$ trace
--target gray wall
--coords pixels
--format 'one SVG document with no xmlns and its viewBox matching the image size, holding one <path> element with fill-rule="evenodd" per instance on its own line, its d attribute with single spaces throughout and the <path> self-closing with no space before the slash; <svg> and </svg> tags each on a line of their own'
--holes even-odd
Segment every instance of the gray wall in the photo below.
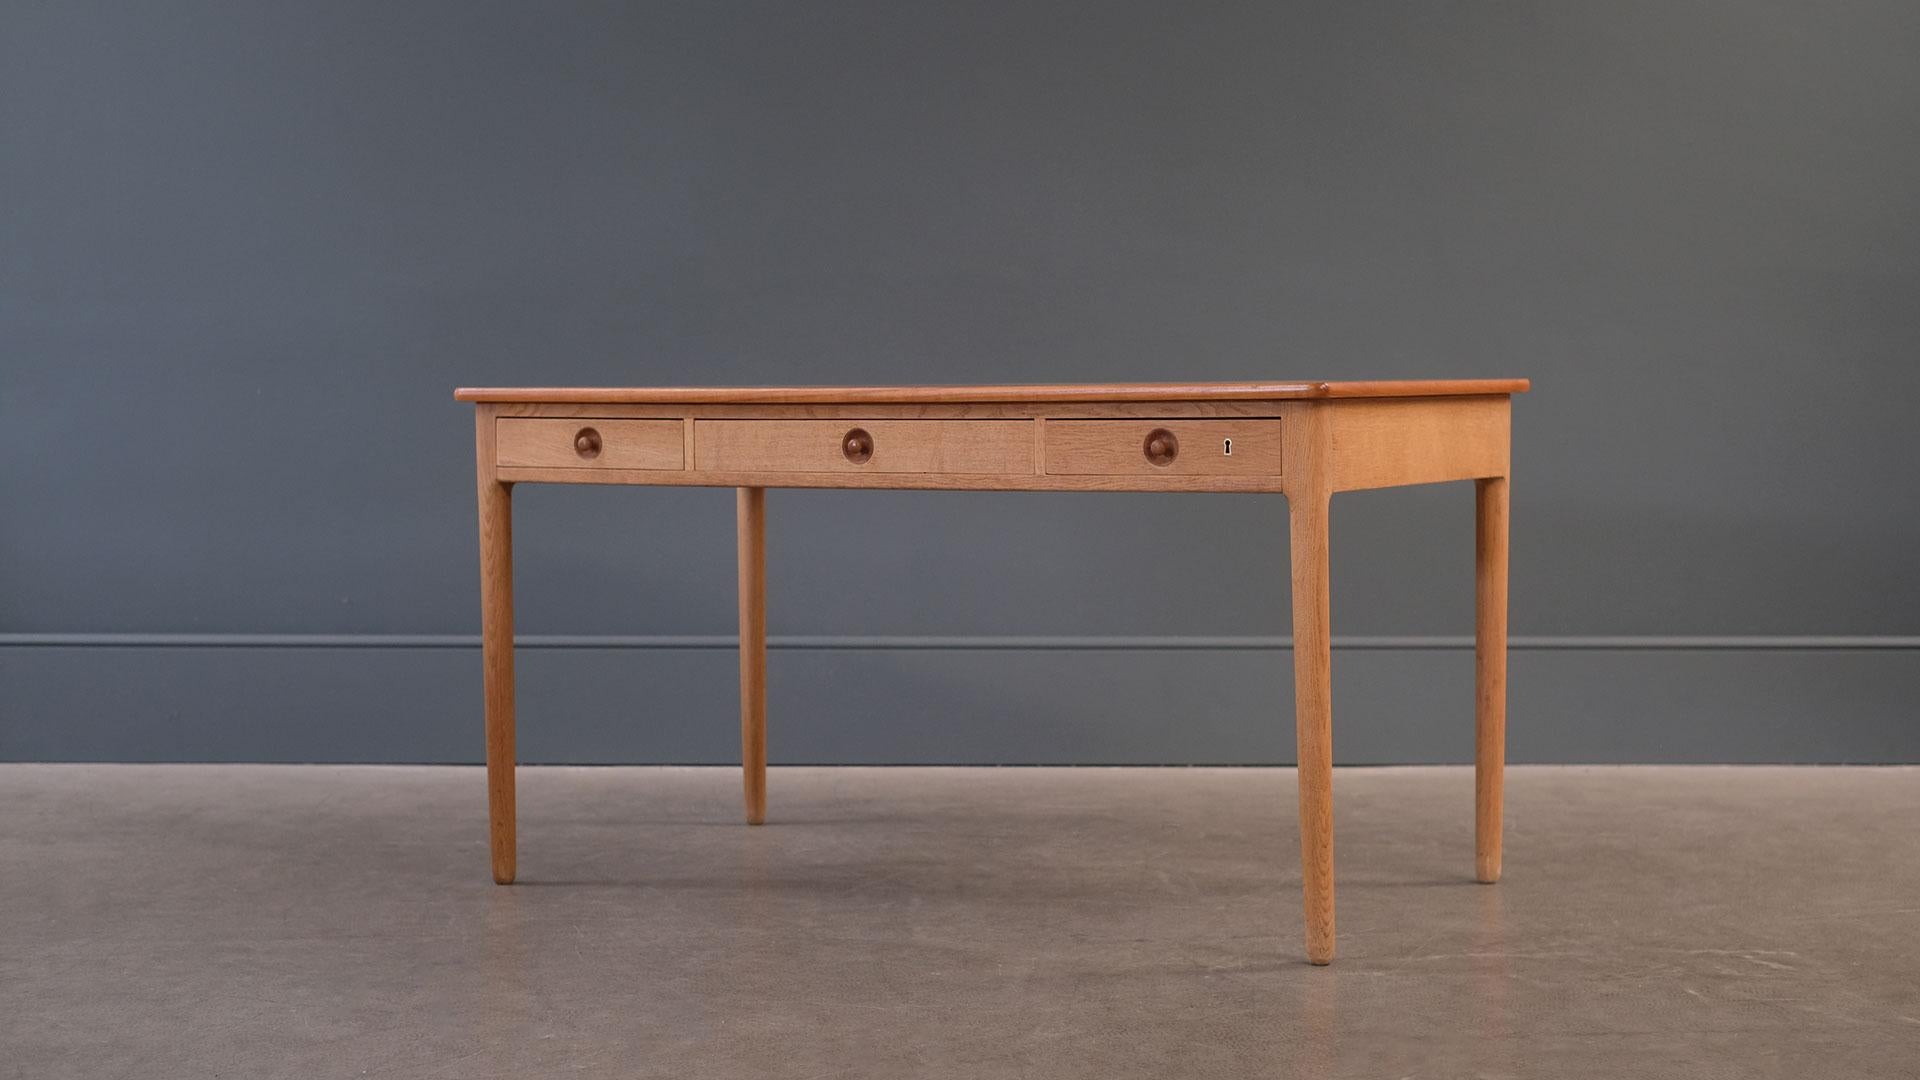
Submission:
<svg viewBox="0 0 1920 1080">
<path fill-rule="evenodd" d="M 483 4 L 6 4 L 0 26 L 0 759 L 471 761 L 480 753 L 470 413 L 449 399 L 454 385 L 1529 376 L 1538 389 L 1517 403 L 1512 757 L 1526 761 L 1920 761 L 1920 522 L 1913 413 L 1920 396 L 1920 15 L 1912 4 L 1293 5 Z M 1289 761 L 1285 508 L 1278 497 L 776 492 L 769 498 L 775 761 Z M 523 654 L 522 744 L 528 761 L 725 761 L 735 758 L 730 492 L 532 488 L 516 498 Z M 1338 746 L 1342 761 L 1466 760 L 1470 746 L 1471 495 L 1451 487 L 1345 496 L 1335 504 Z"/>
</svg>

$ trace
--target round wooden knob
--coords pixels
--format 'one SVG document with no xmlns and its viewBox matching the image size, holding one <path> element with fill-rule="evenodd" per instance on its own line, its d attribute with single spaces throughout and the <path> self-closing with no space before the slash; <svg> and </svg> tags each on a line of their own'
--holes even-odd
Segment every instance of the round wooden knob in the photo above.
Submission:
<svg viewBox="0 0 1920 1080">
<path fill-rule="evenodd" d="M 863 429 L 856 428 L 847 432 L 843 439 L 843 454 L 851 463 L 862 464 L 870 460 L 873 450 L 873 441 L 871 435 Z"/>
<path fill-rule="evenodd" d="M 1151 464 L 1162 467 L 1170 465 L 1178 455 L 1178 439 L 1172 432 L 1163 428 L 1156 428 L 1149 432 L 1144 442 L 1143 449 L 1144 455 Z"/>
<path fill-rule="evenodd" d="M 574 449 L 580 457 L 590 459 L 598 456 L 602 447 L 601 437 L 597 430 L 591 427 L 579 429 L 574 439 Z"/>
</svg>

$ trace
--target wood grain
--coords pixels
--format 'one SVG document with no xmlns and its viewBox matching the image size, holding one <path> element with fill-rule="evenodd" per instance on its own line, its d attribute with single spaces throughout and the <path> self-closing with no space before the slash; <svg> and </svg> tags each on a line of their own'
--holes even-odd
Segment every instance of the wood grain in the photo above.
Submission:
<svg viewBox="0 0 1920 1080">
<path fill-rule="evenodd" d="M 1501 875 L 1507 672 L 1509 514 L 1509 478 L 1499 477 L 1476 481 L 1476 730 L 1476 877 L 1483 883 L 1496 883 Z"/>
<path fill-rule="evenodd" d="M 766 713 L 767 693 L 765 527 L 765 488 L 743 486 L 737 490 L 737 536 L 740 686 L 743 781 L 747 824 L 762 825 L 766 816 Z"/>
<path fill-rule="evenodd" d="M 1317 966 L 1331 963 L 1335 950 L 1333 842 L 1328 503 L 1325 499 L 1290 499 L 1297 757 L 1303 884 L 1303 904 L 1308 960 Z"/>
<path fill-rule="evenodd" d="M 1511 400 L 1503 395 L 1442 399 L 1350 401 L 1324 404 L 1332 436 L 1328 456 L 1333 490 L 1342 491 L 1481 478 L 1506 474 Z"/>
<path fill-rule="evenodd" d="M 691 403 L 657 404 L 609 402 L 557 402 L 523 401 L 497 404 L 502 416 L 589 418 L 597 417 L 652 418 L 671 413 L 697 419 L 987 419 L 1171 417 L 1218 418 L 1279 416 L 1289 402 L 1273 400 L 1223 400 L 1071 402 L 876 402 L 853 404 L 825 402 L 811 403 Z"/>
<path fill-rule="evenodd" d="M 952 475 L 1031 475 L 1033 471 L 1033 422 L 1024 420 L 697 420 L 695 424 L 695 469 L 699 471 L 748 471 L 862 474 L 929 473 Z M 859 463 L 843 453 L 843 438 L 856 429 L 871 434 L 872 458 Z"/>
<path fill-rule="evenodd" d="M 1284 489 L 1281 476 L 1164 475 L 1042 475 L 1031 472 L 999 474 L 877 473 L 846 469 L 835 472 L 785 472 L 774 470 L 682 470 L 553 469 L 502 466 L 498 474 L 504 481 L 545 483 L 731 487 L 752 486 L 794 488 L 1025 491 L 1095 491 L 1118 492 L 1174 491 L 1203 492 L 1278 492 Z"/>
<path fill-rule="evenodd" d="M 455 399 L 476 402 L 606 402 L 680 404 L 705 403 L 757 403 L 1070 402 L 1266 399 L 1274 400 L 1361 397 L 1400 397 L 1520 393 L 1530 388 L 1525 379 L 1477 379 L 1467 380 L 1353 381 L 1136 383 L 895 386 L 628 387 L 459 388 Z"/>
<path fill-rule="evenodd" d="M 1329 965 L 1335 954 L 1335 904 L 1332 776 L 1329 508 L 1332 493 L 1326 466 L 1329 409 L 1314 406 L 1287 420 L 1287 454 L 1294 467 L 1288 488 L 1295 679 L 1295 715 L 1305 938 L 1309 963 Z"/>
<path fill-rule="evenodd" d="M 571 419 L 505 418 L 497 421 L 496 448 L 498 464 L 508 466 L 575 468 L 678 469 L 685 467 L 683 419 Z M 593 457 L 581 457 L 576 448 L 576 435 L 589 428 L 599 436 L 599 450 Z"/>
<path fill-rule="evenodd" d="M 497 884 L 510 884 L 516 877 L 515 722 L 511 510 L 511 487 L 495 476 L 495 420 L 490 408 L 476 409 L 476 449 L 482 620 L 482 656 L 486 757 L 492 874 Z"/>
<path fill-rule="evenodd" d="M 1046 425 L 1046 473 L 1054 475 L 1279 475 L 1282 470 L 1281 420 L 1190 420 L 1169 418 L 1132 420 L 1056 420 Z M 1178 438 L 1179 453 L 1167 465 L 1155 465 L 1142 450 L 1149 433 L 1163 428 Z"/>
</svg>

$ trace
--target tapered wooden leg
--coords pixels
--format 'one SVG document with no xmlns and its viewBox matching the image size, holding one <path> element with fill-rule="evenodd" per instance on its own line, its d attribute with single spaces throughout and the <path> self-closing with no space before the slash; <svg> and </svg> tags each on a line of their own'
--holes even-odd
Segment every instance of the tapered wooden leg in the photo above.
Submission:
<svg viewBox="0 0 1920 1080">
<path fill-rule="evenodd" d="M 1324 494 L 1289 497 L 1291 543 L 1299 810 L 1307 956 L 1316 966 L 1330 963 L 1335 953 L 1335 899 L 1334 895 L 1328 531 L 1328 498 Z"/>
<path fill-rule="evenodd" d="M 516 876 L 515 712 L 510 485 L 496 481 L 493 474 L 493 416 L 489 410 L 480 409 L 478 494 L 482 613 L 483 678 L 492 873 L 496 883 L 510 884 Z"/>
<path fill-rule="evenodd" d="M 1509 479 L 1502 477 L 1476 481 L 1476 874 L 1480 882 L 1495 883 L 1501 875 L 1507 667 L 1509 514 Z"/>
<path fill-rule="evenodd" d="M 757 487 L 737 488 L 737 518 L 742 752 L 746 818 L 749 825 L 763 824 L 766 813 L 766 732 L 765 489 Z"/>
</svg>

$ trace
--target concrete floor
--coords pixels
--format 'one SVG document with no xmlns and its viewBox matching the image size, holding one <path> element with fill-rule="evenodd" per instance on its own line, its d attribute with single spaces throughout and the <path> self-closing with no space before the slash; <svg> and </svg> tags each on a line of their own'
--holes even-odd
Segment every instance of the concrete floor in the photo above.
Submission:
<svg viewBox="0 0 1920 1080">
<path fill-rule="evenodd" d="M 1324 970 L 1303 963 L 1291 770 L 774 769 L 770 825 L 739 825 L 737 773 L 719 769 L 522 769 L 521 885 L 489 883 L 482 776 L 472 768 L 0 766 L 0 1077 L 915 1077 L 1460 1076 L 1859 1077 L 1920 1075 L 1920 769 L 1516 768 L 1509 774 L 1507 880 L 1492 888 L 1471 883 L 1471 771 L 1463 769 L 1340 770 L 1337 791 L 1340 959 Z"/>
</svg>

